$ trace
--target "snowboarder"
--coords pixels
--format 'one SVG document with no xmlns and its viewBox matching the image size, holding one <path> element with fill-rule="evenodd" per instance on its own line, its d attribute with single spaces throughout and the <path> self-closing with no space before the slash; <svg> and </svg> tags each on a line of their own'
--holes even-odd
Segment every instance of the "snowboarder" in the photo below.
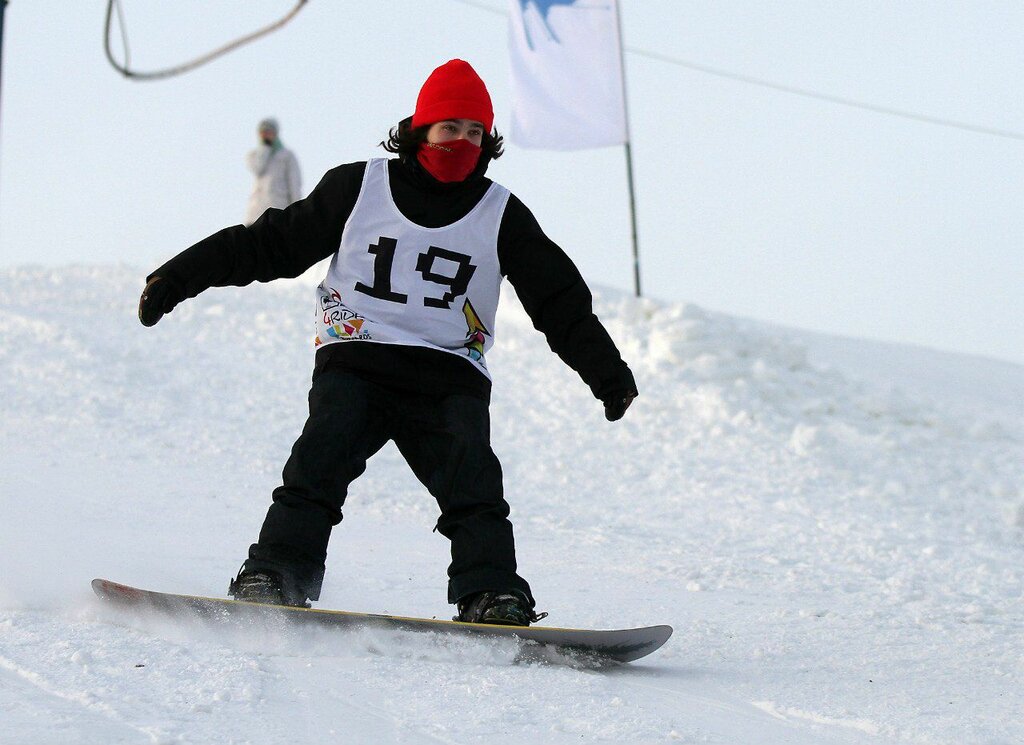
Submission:
<svg viewBox="0 0 1024 745">
<path fill-rule="evenodd" d="M 284 208 L 301 198 L 301 176 L 298 161 L 294 153 L 283 146 L 279 134 L 279 125 L 275 118 L 267 118 L 259 122 L 257 129 L 259 145 L 247 154 L 246 163 L 255 178 L 253 190 L 250 196 L 246 213 L 245 225 L 251 225 L 269 208 Z"/>
<path fill-rule="evenodd" d="M 501 467 L 489 443 L 490 374 L 487 366 L 502 276 L 509 279 L 536 328 L 544 333 L 551 349 L 576 371 L 603 405 L 608 421 L 620 420 L 638 392 L 632 374 L 592 309 L 592 295 L 572 261 L 543 232 L 529 209 L 506 189 L 484 177 L 489 163 L 502 155 L 502 137 L 493 128 L 493 109 L 485 84 L 467 62 L 455 58 L 434 70 L 420 89 L 413 115 L 398 123 L 382 146 L 399 157 L 344 164 L 329 171 L 309 196 L 284 209 L 269 209 L 250 227 L 228 227 L 185 250 L 149 275 L 139 305 L 140 322 L 150 327 L 179 303 L 213 286 L 236 286 L 298 275 L 320 260 L 333 255 L 327 275 L 316 290 L 315 360 L 307 420 L 287 462 L 256 543 L 228 589 L 235 599 L 292 605 L 319 599 L 330 532 L 340 522 L 348 485 L 364 471 L 368 459 L 391 439 L 441 508 L 436 528 L 451 541 L 448 594 L 460 621 L 527 625 L 538 619 L 530 586 L 518 575 L 509 506 L 503 497 Z"/>
</svg>

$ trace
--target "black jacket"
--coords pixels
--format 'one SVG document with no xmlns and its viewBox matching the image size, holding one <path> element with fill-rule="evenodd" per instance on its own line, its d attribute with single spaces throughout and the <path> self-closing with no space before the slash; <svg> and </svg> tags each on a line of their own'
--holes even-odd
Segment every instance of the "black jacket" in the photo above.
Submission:
<svg viewBox="0 0 1024 745">
<path fill-rule="evenodd" d="M 343 229 L 359 193 L 367 163 L 359 162 L 339 166 L 327 172 L 310 195 L 282 210 L 269 208 L 250 228 L 240 225 L 221 230 L 180 253 L 148 276 L 170 279 L 178 288 L 181 299 L 190 298 L 213 286 L 238 286 L 296 276 L 339 249 Z M 542 230 L 528 207 L 511 194 L 500 225 L 497 246 L 501 272 L 513 286 L 536 329 L 544 333 L 552 350 L 581 376 L 598 399 L 625 395 L 635 390 L 634 379 L 606 330 L 592 311 L 592 295 L 573 262 Z M 327 368 L 343 367 L 387 384 L 426 393 L 449 391 L 489 397 L 490 381 L 473 366 L 449 353 L 427 348 L 356 342 L 325 345 L 317 350 L 314 375 Z M 442 227 L 464 217 L 480 200 L 492 182 L 483 175 L 486 163 L 464 182 L 445 184 L 433 179 L 414 158 L 389 160 L 389 181 L 396 206 L 409 220 L 428 228 Z"/>
</svg>

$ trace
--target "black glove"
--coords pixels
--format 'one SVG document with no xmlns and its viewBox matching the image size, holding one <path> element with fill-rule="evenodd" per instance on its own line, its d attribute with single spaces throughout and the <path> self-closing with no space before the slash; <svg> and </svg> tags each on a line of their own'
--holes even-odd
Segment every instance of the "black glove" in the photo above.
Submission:
<svg viewBox="0 0 1024 745">
<path fill-rule="evenodd" d="M 612 422 L 621 419 L 631 404 L 638 394 L 634 389 L 624 393 L 617 393 L 609 396 L 603 399 L 606 419 Z"/>
<path fill-rule="evenodd" d="M 635 380 L 631 372 L 624 362 L 620 362 L 596 383 L 592 383 L 591 387 L 595 395 L 604 405 L 606 420 L 611 421 L 616 421 L 622 418 L 628 408 L 638 393 Z"/>
<path fill-rule="evenodd" d="M 146 285 L 140 298 L 138 312 L 140 322 L 147 327 L 153 326 L 167 313 L 171 312 L 176 305 L 184 299 L 183 293 L 175 282 L 165 277 L 154 276 Z"/>
</svg>

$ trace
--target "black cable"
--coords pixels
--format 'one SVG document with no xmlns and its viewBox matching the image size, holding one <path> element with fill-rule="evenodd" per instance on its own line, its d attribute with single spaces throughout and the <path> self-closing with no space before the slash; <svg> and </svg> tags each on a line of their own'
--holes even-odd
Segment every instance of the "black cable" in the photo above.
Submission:
<svg viewBox="0 0 1024 745">
<path fill-rule="evenodd" d="M 109 0 L 106 14 L 104 38 L 104 47 L 107 58 L 112 66 L 127 78 L 138 80 L 150 80 L 164 78 L 185 73 L 211 61 L 222 55 L 284 26 L 302 9 L 307 0 L 299 0 L 293 9 L 278 21 L 215 49 L 209 53 L 185 63 L 173 67 L 151 72 L 139 72 L 129 69 L 127 33 L 119 0 Z M 110 46 L 111 26 L 113 11 L 116 4 L 119 22 L 121 26 L 126 59 L 124 64 L 119 63 L 114 59 Z"/>
</svg>

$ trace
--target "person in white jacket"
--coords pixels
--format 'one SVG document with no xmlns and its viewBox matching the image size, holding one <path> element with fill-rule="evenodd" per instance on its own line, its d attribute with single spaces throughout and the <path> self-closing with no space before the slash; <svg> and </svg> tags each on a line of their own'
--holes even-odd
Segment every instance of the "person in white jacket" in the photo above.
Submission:
<svg viewBox="0 0 1024 745">
<path fill-rule="evenodd" d="M 301 198 L 301 177 L 297 159 L 293 152 L 283 146 L 280 139 L 278 122 L 271 117 L 261 121 L 258 126 L 259 146 L 248 153 L 247 164 L 255 179 L 254 187 L 248 203 L 245 222 L 246 226 L 251 225 L 269 208 L 282 209 Z"/>
</svg>

